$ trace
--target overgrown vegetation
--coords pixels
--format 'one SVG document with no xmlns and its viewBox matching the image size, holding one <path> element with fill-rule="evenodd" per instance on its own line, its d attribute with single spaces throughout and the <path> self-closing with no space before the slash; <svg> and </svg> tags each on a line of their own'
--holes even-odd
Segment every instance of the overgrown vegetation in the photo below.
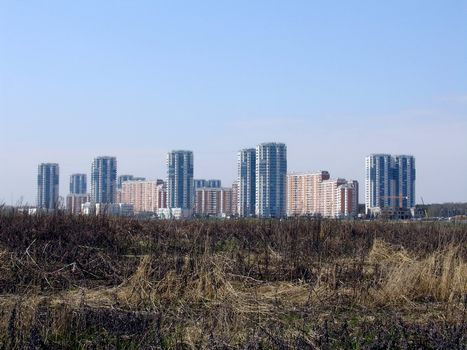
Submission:
<svg viewBox="0 0 467 350">
<path fill-rule="evenodd" d="M 294 220 L 282 221 L 237 220 L 223 221 L 159 221 L 145 222 L 114 218 L 70 216 L 63 214 L 36 216 L 2 212 L 0 216 L 0 347 L 7 349 L 95 349 L 100 348 L 145 349 L 200 348 L 233 349 L 297 348 L 304 349 L 364 348 L 375 349 L 402 348 L 434 348 L 466 349 L 467 261 L 467 225 L 445 223 L 401 223 Z"/>
</svg>

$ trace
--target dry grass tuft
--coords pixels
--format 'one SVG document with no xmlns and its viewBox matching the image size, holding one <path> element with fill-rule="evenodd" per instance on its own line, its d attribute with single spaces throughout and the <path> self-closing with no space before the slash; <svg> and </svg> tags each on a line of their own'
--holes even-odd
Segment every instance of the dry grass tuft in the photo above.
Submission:
<svg viewBox="0 0 467 350">
<path fill-rule="evenodd" d="M 232 285 L 227 279 L 225 271 L 227 262 L 226 259 L 220 256 L 203 256 L 198 261 L 185 256 L 180 271 L 171 270 L 166 272 L 161 279 L 157 279 L 156 267 L 158 262 L 155 257 L 147 255 L 141 258 L 140 264 L 132 276 L 131 276 L 119 286 L 114 289 L 114 293 L 117 299 L 128 307 L 140 309 L 152 309 L 162 302 L 199 302 L 217 300 L 222 300 L 234 298 L 237 294 Z"/>
<path fill-rule="evenodd" d="M 368 262 L 378 264 L 381 271 L 379 286 L 373 293 L 373 297 L 378 304 L 387 304 L 407 301 L 411 302 L 431 299 L 438 302 L 451 302 L 460 301 L 467 292 L 467 264 L 458 253 L 460 248 L 452 245 L 437 251 L 423 258 L 418 257 L 403 248 L 396 248 L 380 240 L 376 240 L 368 256 Z"/>
</svg>

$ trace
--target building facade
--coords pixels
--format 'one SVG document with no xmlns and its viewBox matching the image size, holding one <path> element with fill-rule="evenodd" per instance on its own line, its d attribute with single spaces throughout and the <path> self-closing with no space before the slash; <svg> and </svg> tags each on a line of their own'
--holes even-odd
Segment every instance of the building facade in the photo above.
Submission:
<svg viewBox="0 0 467 350">
<path fill-rule="evenodd" d="M 59 165 L 55 163 L 43 163 L 38 165 L 37 186 L 37 208 L 42 210 L 49 211 L 53 210 L 58 209 L 59 203 Z"/>
<path fill-rule="evenodd" d="M 239 150 L 237 157 L 238 172 L 237 181 L 238 190 L 237 199 L 237 212 L 240 217 L 250 217 L 255 215 L 256 199 L 256 150 L 252 148 Z"/>
<path fill-rule="evenodd" d="M 356 217 L 358 214 L 358 182 L 353 180 L 347 180 L 339 178 L 338 179 L 326 180 L 320 183 L 321 190 L 320 197 L 320 215 L 327 218 L 347 218 Z"/>
<path fill-rule="evenodd" d="M 117 181 L 117 161 L 115 157 L 109 157 L 105 156 L 95 158 L 92 164 L 91 173 L 91 201 L 94 203 L 114 203 L 116 199 Z"/>
<path fill-rule="evenodd" d="M 194 182 L 194 187 L 195 191 L 197 188 L 220 188 L 221 186 L 221 180 L 217 179 L 208 179 L 210 180 L 202 179 L 195 179 Z"/>
<path fill-rule="evenodd" d="M 192 210 L 194 203 L 194 188 L 193 175 L 194 171 L 193 152 L 180 150 L 178 151 L 172 151 L 167 154 L 167 205 L 169 209 L 178 208 Z"/>
<path fill-rule="evenodd" d="M 231 216 L 233 212 L 232 209 L 234 203 L 232 201 L 232 188 L 207 187 L 196 189 L 195 198 L 194 214 L 202 216 L 223 216 L 221 217 Z"/>
<path fill-rule="evenodd" d="M 66 206 L 67 212 L 74 215 L 81 214 L 82 212 L 82 205 L 90 201 L 90 197 L 89 194 L 76 194 L 72 193 L 67 196 L 66 201 Z"/>
<path fill-rule="evenodd" d="M 263 218 L 278 218 L 286 216 L 286 203 L 287 149 L 285 144 L 281 143 L 261 143 L 256 148 L 256 216 Z"/>
<path fill-rule="evenodd" d="M 395 189 L 396 203 L 396 207 L 401 208 L 415 208 L 415 179 L 416 175 L 415 164 L 415 157 L 408 155 L 396 155 L 394 158 L 395 171 L 394 172 L 396 179 Z"/>
<path fill-rule="evenodd" d="M 334 217 L 339 218 L 343 218 L 356 217 L 358 214 L 358 182 L 350 180 L 350 181 L 337 187 L 336 200 L 336 207 L 334 211 Z"/>
<path fill-rule="evenodd" d="M 144 181 L 147 179 L 143 177 L 136 177 L 132 175 L 126 174 L 127 175 L 122 175 L 118 176 L 117 187 L 117 189 L 121 189 L 122 188 L 122 184 L 126 181 Z"/>
<path fill-rule="evenodd" d="M 73 174 L 70 176 L 70 180 L 69 193 L 72 194 L 86 194 L 87 192 L 87 175 L 85 174 Z"/>
<path fill-rule="evenodd" d="M 365 158 L 365 209 L 367 214 L 375 214 L 379 213 L 384 209 L 393 209 L 397 208 L 406 209 L 411 208 L 415 206 L 415 181 L 416 177 L 415 160 L 414 156 L 406 155 L 372 154 Z"/>
<path fill-rule="evenodd" d="M 126 181 L 122 182 L 121 199 L 121 203 L 132 204 L 136 214 L 148 212 L 156 213 L 161 207 L 160 192 L 164 182 L 163 180 L 146 181 L 136 180 Z"/>
<path fill-rule="evenodd" d="M 287 174 L 287 215 L 290 216 L 315 215 L 319 214 L 320 210 L 320 183 L 330 178 L 329 172 L 325 171 L 318 171 L 316 172 Z"/>
<path fill-rule="evenodd" d="M 230 215 L 237 216 L 238 216 L 238 212 L 239 190 L 238 182 L 236 181 L 235 180 L 232 184 L 231 191 L 232 189 L 232 206 L 231 211 L 232 209 L 232 214 Z"/>
</svg>

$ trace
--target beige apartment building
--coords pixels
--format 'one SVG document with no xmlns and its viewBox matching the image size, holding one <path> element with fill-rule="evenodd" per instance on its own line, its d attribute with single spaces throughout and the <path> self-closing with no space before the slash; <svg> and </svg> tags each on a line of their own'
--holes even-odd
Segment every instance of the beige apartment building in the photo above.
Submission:
<svg viewBox="0 0 467 350">
<path fill-rule="evenodd" d="M 352 217 L 358 215 L 358 185 L 357 181 L 347 180 L 340 178 L 333 180 L 327 180 L 322 182 L 320 186 L 321 188 L 320 213 L 323 217 L 336 218 Z"/>
<path fill-rule="evenodd" d="M 232 188 L 224 188 L 219 187 L 215 188 L 207 187 L 203 187 L 201 188 L 197 188 L 195 194 L 195 202 L 194 209 L 195 214 L 199 215 L 220 216 L 228 216 L 232 215 L 233 209 L 233 193 Z"/>
<path fill-rule="evenodd" d="M 330 175 L 328 171 L 318 171 L 316 172 L 287 174 L 287 216 L 318 215 L 325 217 L 337 218 L 357 216 L 358 211 L 358 182 L 341 178 L 335 179 L 330 179 Z"/>
<path fill-rule="evenodd" d="M 358 182 L 350 180 L 346 183 L 341 185 L 337 188 L 336 204 L 337 203 L 336 213 L 336 217 L 355 217 L 358 213 Z"/>
<path fill-rule="evenodd" d="M 166 208 L 167 202 L 167 192 L 163 180 L 145 181 L 136 181 L 130 180 L 122 183 L 121 196 L 121 203 L 132 204 L 134 208 L 134 213 L 155 212 L 162 208 Z"/>
<path fill-rule="evenodd" d="M 232 202 L 231 200 L 232 206 L 231 211 L 232 215 L 237 216 L 238 216 L 239 189 L 238 182 L 236 181 L 234 181 L 232 185 Z"/>
<path fill-rule="evenodd" d="M 319 214 L 320 210 L 320 190 L 321 192 L 320 184 L 324 181 L 330 178 L 329 172 L 325 171 L 316 171 L 318 172 L 300 173 L 292 173 L 287 175 L 287 216 L 314 215 Z"/>
</svg>

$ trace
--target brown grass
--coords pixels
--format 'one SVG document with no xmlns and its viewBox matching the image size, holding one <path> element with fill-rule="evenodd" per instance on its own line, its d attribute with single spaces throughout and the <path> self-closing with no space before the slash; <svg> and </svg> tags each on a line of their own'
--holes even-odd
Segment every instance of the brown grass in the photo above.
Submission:
<svg viewBox="0 0 467 350">
<path fill-rule="evenodd" d="M 421 258 L 403 248 L 396 248 L 380 240 L 375 240 L 368 257 L 369 262 L 379 266 L 383 273 L 379 282 L 379 286 L 373 293 L 376 302 L 380 304 L 411 302 L 423 300 L 433 300 L 439 302 L 461 302 L 467 292 L 467 262 L 459 255 L 460 247 L 451 245 Z"/>
<path fill-rule="evenodd" d="M 352 347 L 344 341 L 360 336 L 363 345 L 367 333 L 386 332 L 363 324 L 394 324 L 394 317 L 401 318 L 400 322 L 410 322 L 408 328 L 427 324 L 428 320 L 443 320 L 448 328 L 464 323 L 467 276 L 465 226 L 377 223 L 353 223 L 333 221 L 244 221 L 136 222 L 119 219 L 17 216 L 2 218 L 0 214 L 0 347 L 23 349 L 35 334 L 47 344 L 70 344 L 79 340 L 83 333 L 106 329 L 100 336 L 135 338 L 157 348 L 170 347 L 206 348 L 216 343 L 219 348 L 234 346 L 241 348 L 251 344 L 275 348 L 298 347 L 327 348 L 321 344 L 333 344 L 338 348 Z M 462 333 L 460 329 L 442 328 L 445 335 Z M 332 324 L 343 326 L 330 336 Z M 357 326 L 350 328 L 347 320 L 353 320 Z"/>
</svg>

